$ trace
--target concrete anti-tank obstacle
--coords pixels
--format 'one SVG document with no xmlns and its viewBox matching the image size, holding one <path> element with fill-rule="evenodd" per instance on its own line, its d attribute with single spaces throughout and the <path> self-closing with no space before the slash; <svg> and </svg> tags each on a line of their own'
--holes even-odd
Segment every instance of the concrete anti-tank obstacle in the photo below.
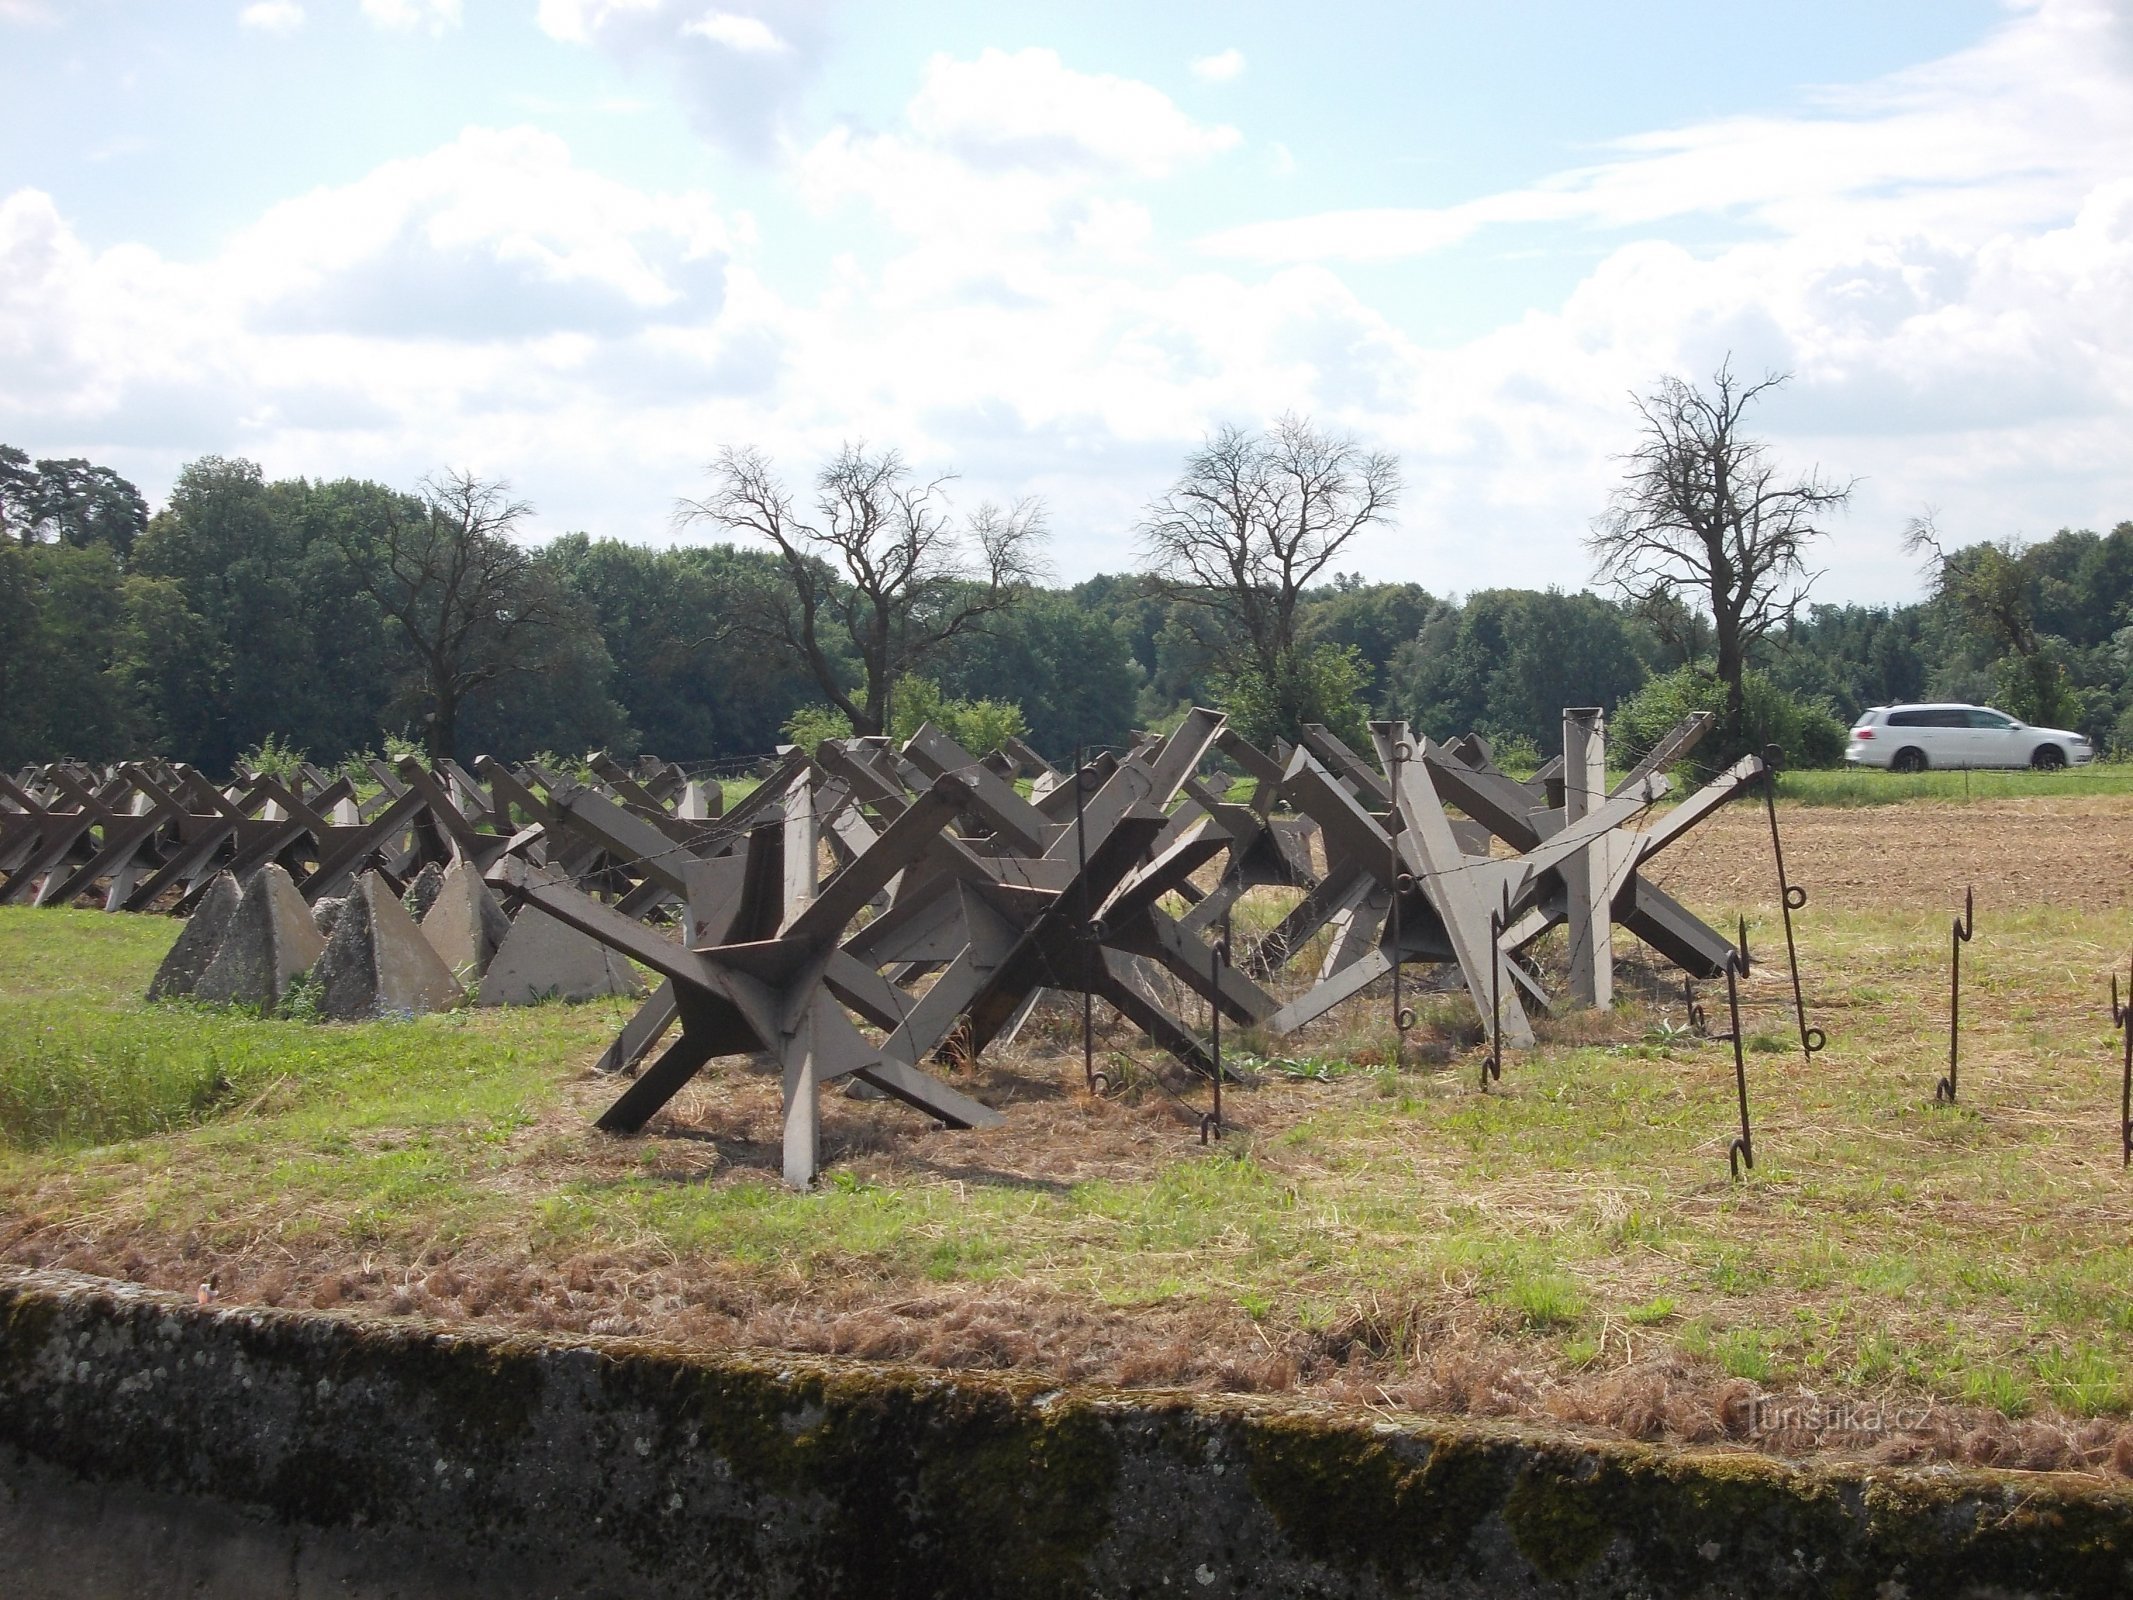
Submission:
<svg viewBox="0 0 2133 1600">
<path fill-rule="evenodd" d="M 444 872 L 435 862 L 425 865 L 408 887 L 402 899 L 403 907 L 418 925 L 433 907 L 443 884 Z"/>
<path fill-rule="evenodd" d="M 511 924 L 510 932 L 490 962 L 477 990 L 476 1003 L 482 1006 L 535 1004 L 545 1000 L 579 1001 L 610 996 L 641 996 L 646 992 L 624 957 L 591 937 L 528 905 Z"/>
<path fill-rule="evenodd" d="M 276 863 L 263 866 L 246 885 L 214 956 L 192 991 L 198 998 L 219 1003 L 243 1003 L 268 1011 L 279 1005 L 291 981 L 314 966 L 326 948 L 310 912 L 287 872 Z"/>
<path fill-rule="evenodd" d="M 317 1009 L 335 1020 L 365 1020 L 395 1014 L 418 1015 L 449 1008 L 464 998 L 460 984 L 384 881 L 374 872 L 365 874 L 339 915 L 334 934 L 314 971 L 320 991 Z"/>
<path fill-rule="evenodd" d="M 328 897 L 318 900 L 312 907 L 314 923 L 322 937 L 330 943 L 339 918 L 346 903 L 346 897 Z"/>
<path fill-rule="evenodd" d="M 193 995 L 199 980 L 213 960 L 239 904 L 242 894 L 232 874 L 219 873 L 193 915 L 189 918 L 152 980 L 146 997 L 151 1001 Z"/>
<path fill-rule="evenodd" d="M 420 921 L 421 931 L 448 968 L 463 982 L 470 984 L 483 975 L 512 930 L 511 919 L 472 863 L 461 857 L 443 875 L 433 904 Z"/>
</svg>

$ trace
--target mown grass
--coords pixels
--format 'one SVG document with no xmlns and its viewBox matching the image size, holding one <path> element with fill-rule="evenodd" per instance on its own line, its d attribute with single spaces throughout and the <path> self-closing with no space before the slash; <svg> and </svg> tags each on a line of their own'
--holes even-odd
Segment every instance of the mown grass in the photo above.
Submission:
<svg viewBox="0 0 2133 1600">
<path fill-rule="evenodd" d="M 1395 1307 L 1401 1327 L 1463 1328 L 1540 1367 L 1569 1373 L 1664 1348 L 1755 1383 L 1914 1393 L 2006 1412 L 2120 1413 L 2133 1404 L 2133 1236 L 2117 1146 L 2117 1052 L 2100 991 L 2126 933 L 2112 916 L 2052 906 L 2002 910 L 1966 952 L 1964 1104 L 1935 1107 L 1931 1087 L 1944 1066 L 1946 919 L 1943 911 L 1814 909 L 1801 918 L 1810 1002 L 1831 1043 L 1810 1062 L 1790 1049 L 1789 993 L 1777 969 L 1759 969 L 1746 993 L 1758 1166 L 1742 1184 L 1727 1181 L 1725 1148 L 1735 1131 L 1730 1051 L 1682 1032 L 1679 1003 L 1656 999 L 1617 1018 L 1611 1039 L 1512 1056 L 1497 1092 L 1478 1094 L 1465 1054 L 1448 1071 L 1356 1069 L 1307 1036 L 1229 1100 L 1234 1136 L 1209 1148 L 1158 1115 L 1165 1103 L 1014 1107 L 1008 1133 L 934 1134 L 831 1101 L 832 1170 L 813 1195 L 776 1185 L 767 1082 L 720 1068 L 695 1103 L 756 1106 L 756 1117 L 620 1144 L 592 1133 L 574 1085 L 625 1007 L 553 1007 L 351 1027 L 315 1027 L 145 1006 L 137 999 L 172 926 L 92 913 L 0 910 L 0 1212 L 110 1240 L 176 1239 L 229 1259 L 314 1249 L 411 1262 L 452 1250 L 562 1262 L 600 1251 L 739 1284 L 770 1301 L 960 1285 L 1149 1313 L 1184 1302 L 1232 1309 L 1270 1343 L 1322 1333 L 1363 1305 Z M 1420 1333 L 1389 1344 L 1389 1361 L 1426 1358 Z M 859 1136 L 862 1115 L 903 1130 L 884 1143 Z M 1070 1157 L 1104 1152 L 1105 1171 L 1076 1177 Z M 1756 919 L 1757 948 L 1773 949 L 1767 908 Z"/>
<path fill-rule="evenodd" d="M 253 1122 L 268 1114 L 326 1107 L 339 1122 L 357 1126 L 375 1112 L 440 1124 L 535 1087 L 514 1070 L 531 1055 L 546 1059 L 580 1049 L 610 1027 L 613 1007 L 455 1013 L 412 1021 L 324 1027 L 186 1003 L 150 1005 L 143 999 L 148 979 L 178 930 L 174 920 L 0 907 L 0 1148 L 72 1151 L 232 1118 Z"/>
</svg>

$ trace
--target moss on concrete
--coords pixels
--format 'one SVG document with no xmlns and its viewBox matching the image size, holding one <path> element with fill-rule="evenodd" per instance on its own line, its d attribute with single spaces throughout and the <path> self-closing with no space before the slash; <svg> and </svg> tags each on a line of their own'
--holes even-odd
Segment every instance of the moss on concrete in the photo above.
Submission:
<svg viewBox="0 0 2133 1600">
<path fill-rule="evenodd" d="M 643 1598 L 708 1592 L 880 1600 L 1148 1595 L 1269 1596 L 1836 1596 L 1959 1594 L 1975 1583 L 2038 1596 L 2133 1594 L 2133 1494 L 2089 1480 L 1791 1465 L 1735 1452 L 1680 1452 L 1467 1424 L 1396 1426 L 1319 1407 L 1208 1398 L 1045 1391 L 1034 1382 L 849 1363 L 681 1352 L 646 1344 L 473 1338 L 410 1324 L 281 1312 L 197 1309 L 145 1291 L 60 1274 L 0 1273 L 0 1442 L 80 1479 L 242 1509 L 293 1539 L 386 1537 L 385 1549 L 457 1553 L 474 1594 L 510 1592 L 494 1574 L 537 1572 L 543 1589 Z"/>
</svg>

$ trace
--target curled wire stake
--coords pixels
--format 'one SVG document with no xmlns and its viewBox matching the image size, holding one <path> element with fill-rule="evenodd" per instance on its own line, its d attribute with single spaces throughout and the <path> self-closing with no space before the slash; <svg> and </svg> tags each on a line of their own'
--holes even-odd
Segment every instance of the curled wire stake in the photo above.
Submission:
<svg viewBox="0 0 2133 1600">
<path fill-rule="evenodd" d="M 1502 1070 L 1501 985 L 1505 958 L 1501 949 L 1501 938 L 1511 919 L 1511 900 L 1509 884 L 1502 887 L 1500 907 L 1491 907 L 1490 918 L 1491 997 L 1490 1048 L 1482 1064 L 1479 1087 L 1485 1094 L 1492 1079 L 1500 1082 Z"/>
<path fill-rule="evenodd" d="M 1949 1051 L 1949 1072 L 1936 1084 L 1935 1095 L 1936 1103 L 1956 1104 L 1958 1088 L 1961 946 L 1972 939 L 1974 932 L 1974 889 L 1966 885 L 1965 910 L 1961 917 L 1953 920 L 1951 938 Z"/>
<path fill-rule="evenodd" d="M 1211 1112 L 1203 1117 L 1200 1124 L 1200 1140 L 1203 1145 L 1223 1137 L 1222 1087 L 1224 1072 L 1221 1055 L 1221 1014 L 1220 993 L 1222 972 L 1230 959 L 1230 937 L 1229 918 L 1225 912 L 1221 936 L 1214 945 L 1210 957 L 1211 994 L 1210 999 L 1210 1049 L 1213 1073 L 1213 1104 Z"/>
<path fill-rule="evenodd" d="M 1729 1146 L 1729 1168 L 1733 1179 L 1738 1182 L 1743 1165 L 1752 1172 L 1754 1159 L 1738 988 L 1738 967 L 1730 958 L 1726 968 L 1731 1031 L 1729 1036 L 1733 1049 L 1741 1133 Z"/>
<path fill-rule="evenodd" d="M 2121 1003 L 2115 972 L 2111 980 L 2111 1013 L 2114 1024 L 2120 1028 L 2122 1037 L 2121 1136 L 2122 1152 L 2122 1166 L 2133 1167 L 2133 976 L 2129 976 L 2129 987 L 2125 1001 Z"/>
<path fill-rule="evenodd" d="M 1808 902 L 1807 890 L 1788 881 L 1775 805 L 1776 775 L 1782 753 L 1778 745 L 1768 745 L 1764 751 L 1763 790 L 1778 882 L 1798 1032 L 1804 1057 L 1810 1059 L 1827 1045 L 1823 1030 L 1809 1026 L 1805 1019 L 1804 1000 L 1791 913 L 1805 907 Z"/>
<path fill-rule="evenodd" d="M 1683 981 L 1685 1010 L 1689 1028 L 1697 1037 L 1708 1037 L 1708 1024 L 1705 1009 L 1695 996 L 1693 979 L 1685 977 Z"/>
</svg>

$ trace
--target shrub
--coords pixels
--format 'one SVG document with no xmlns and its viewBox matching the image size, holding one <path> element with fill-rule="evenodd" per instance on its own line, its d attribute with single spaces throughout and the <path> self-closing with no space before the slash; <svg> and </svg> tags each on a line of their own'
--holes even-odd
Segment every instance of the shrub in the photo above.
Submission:
<svg viewBox="0 0 2133 1600">
<path fill-rule="evenodd" d="M 1027 724 L 1017 703 L 987 699 L 948 699 L 934 680 L 910 676 L 898 680 L 891 692 L 889 735 L 901 742 L 930 721 L 972 755 L 985 755 L 1000 747 L 1008 738 L 1023 736 Z M 849 719 L 836 708 L 818 704 L 799 708 L 786 721 L 783 729 L 791 743 L 811 752 L 824 739 L 850 738 L 852 731 Z"/>
<path fill-rule="evenodd" d="M 1303 723 L 1322 723 L 1354 749 L 1369 748 L 1362 697 L 1371 675 L 1354 647 L 1320 644 L 1289 651 L 1273 676 L 1250 666 L 1214 680 L 1212 685 L 1218 707 L 1226 714 L 1230 727 L 1261 750 L 1271 750 L 1277 739 L 1294 740 Z"/>
<path fill-rule="evenodd" d="M 309 758 L 307 752 L 270 732 L 260 743 L 240 753 L 236 761 L 240 770 L 264 775 L 285 783 L 291 782 Z"/>
<path fill-rule="evenodd" d="M 1701 773 L 1716 772 L 1748 753 L 1760 753 L 1765 745 L 1776 744 L 1783 752 L 1786 767 L 1832 767 L 1841 764 L 1848 731 L 1825 699 L 1796 696 L 1783 690 L 1764 673 L 1751 669 L 1743 676 L 1746 739 L 1730 745 L 1714 733 L 1697 747 L 1689 764 Z M 1700 667 L 1684 667 L 1651 681 L 1620 705 L 1612 720 L 1612 760 L 1624 766 L 1640 759 L 1686 716 L 1701 711 L 1723 716 L 1725 687 L 1715 675 Z"/>
</svg>

